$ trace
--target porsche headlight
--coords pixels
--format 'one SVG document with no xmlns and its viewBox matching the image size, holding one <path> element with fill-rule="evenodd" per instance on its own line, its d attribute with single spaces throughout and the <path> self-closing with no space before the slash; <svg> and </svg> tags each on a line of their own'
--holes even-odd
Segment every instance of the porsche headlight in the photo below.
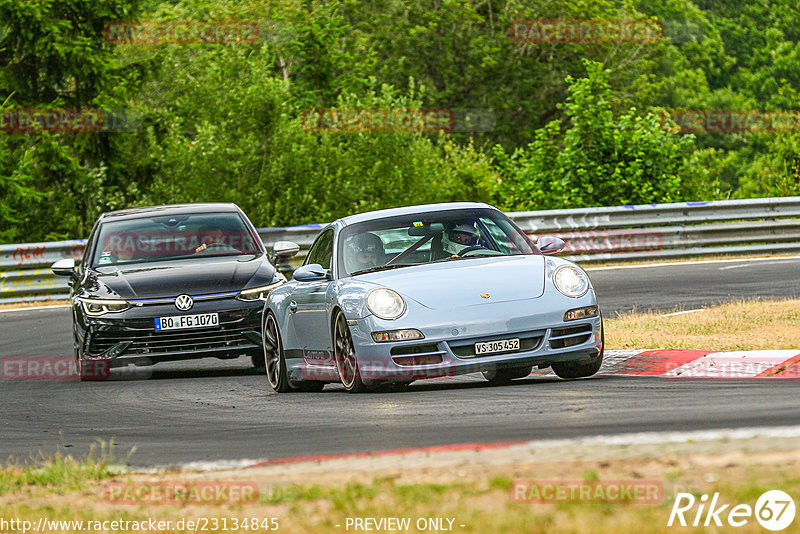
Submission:
<svg viewBox="0 0 800 534">
<path fill-rule="evenodd" d="M 104 299 L 97 299 L 78 297 L 77 299 L 80 303 L 86 315 L 93 316 L 99 316 L 108 313 L 112 313 L 124 311 L 130 308 L 130 306 L 128 302 L 124 300 Z"/>
<path fill-rule="evenodd" d="M 265 301 L 270 292 L 284 283 L 283 280 L 269 285 L 242 290 L 236 297 L 237 299 L 248 302 L 252 302 L 258 300 Z"/>
<path fill-rule="evenodd" d="M 581 270 L 575 267 L 568 265 L 564 265 L 557 268 L 553 274 L 553 281 L 557 289 L 566 296 L 576 298 L 583 296 L 589 290 L 589 280 L 585 273 Z"/>
<path fill-rule="evenodd" d="M 394 291 L 386 288 L 379 288 L 371 291 L 367 294 L 366 300 L 366 304 L 369 310 L 376 316 L 382 319 L 391 320 L 398 318 L 405 312 L 406 306 L 404 301 L 401 296 Z"/>
</svg>

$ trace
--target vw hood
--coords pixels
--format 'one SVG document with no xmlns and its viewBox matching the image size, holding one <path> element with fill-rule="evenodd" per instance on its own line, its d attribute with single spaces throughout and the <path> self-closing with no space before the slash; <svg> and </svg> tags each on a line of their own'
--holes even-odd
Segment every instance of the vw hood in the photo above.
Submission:
<svg viewBox="0 0 800 534">
<path fill-rule="evenodd" d="M 88 271 L 85 286 L 86 293 L 100 297 L 114 297 L 127 299 L 172 297 L 182 294 L 197 295 L 239 291 L 248 287 L 254 287 L 271 283 L 275 275 L 275 269 L 263 255 L 249 260 L 242 260 L 235 258 L 215 258 L 200 262 L 194 261 L 190 262 L 180 261 L 133 265 L 127 268 L 119 269 L 115 267 L 100 267 Z"/>
</svg>

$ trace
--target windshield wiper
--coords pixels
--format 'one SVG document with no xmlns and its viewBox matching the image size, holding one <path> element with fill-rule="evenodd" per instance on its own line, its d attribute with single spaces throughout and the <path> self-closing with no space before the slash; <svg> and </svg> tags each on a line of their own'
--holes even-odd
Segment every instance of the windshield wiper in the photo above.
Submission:
<svg viewBox="0 0 800 534">
<path fill-rule="evenodd" d="M 366 269 L 359 270 L 349 274 L 352 276 L 374 272 L 376 272 L 398 268 L 419 265 L 422 263 L 407 263 L 403 264 L 387 264 Z"/>
</svg>

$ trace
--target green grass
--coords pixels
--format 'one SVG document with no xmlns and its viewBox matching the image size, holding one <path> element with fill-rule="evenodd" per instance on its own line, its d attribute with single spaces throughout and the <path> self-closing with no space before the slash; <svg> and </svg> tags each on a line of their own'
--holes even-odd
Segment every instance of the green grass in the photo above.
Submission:
<svg viewBox="0 0 800 534">
<path fill-rule="evenodd" d="M 35 467 L 5 467 L 0 471 L 4 492 L 0 497 L 2 515 L 35 521 L 40 516 L 64 520 L 101 520 L 123 518 L 136 521 L 147 518 L 176 520 L 185 517 L 279 517 L 281 531 L 310 533 L 341 532 L 348 517 L 410 517 L 413 523 L 418 518 L 455 518 L 455 531 L 463 533 L 483 533 L 500 532 L 514 534 L 533 532 L 552 533 L 675 532 L 665 525 L 673 502 L 668 492 L 664 503 L 654 505 L 597 503 L 541 505 L 511 502 L 508 489 L 518 474 L 498 466 L 501 474 L 484 478 L 471 476 L 462 481 L 441 482 L 399 483 L 395 476 L 374 477 L 370 482 L 321 485 L 290 485 L 255 504 L 246 506 L 113 506 L 104 502 L 97 491 L 111 474 L 101 460 L 88 458 L 80 461 L 65 457 L 52 457 Z M 780 488 L 794 495 L 800 494 L 800 476 L 795 465 L 748 464 L 744 461 L 731 470 L 715 469 L 721 479 L 711 487 L 703 484 L 702 473 L 692 468 L 663 473 L 665 489 L 675 480 L 692 484 L 706 493 L 719 491 L 729 503 L 753 503 L 764 491 Z M 563 479 L 612 480 L 631 476 L 626 470 L 639 468 L 620 465 L 616 474 L 598 472 L 565 460 Z M 28 485 L 65 494 L 56 499 L 33 495 L 26 491 Z M 747 526 L 736 531 L 746 533 L 761 531 L 752 520 Z M 685 528 L 685 532 L 700 532 L 704 529 Z M 174 479 L 176 474 L 163 474 L 168 479 Z"/>
<path fill-rule="evenodd" d="M 99 451 L 96 445 L 85 458 L 78 460 L 71 456 L 58 453 L 29 458 L 29 462 L 21 463 L 13 459 L 8 460 L 4 465 L 0 464 L 0 496 L 24 490 L 30 491 L 44 489 L 59 493 L 84 489 L 92 482 L 106 479 L 112 476 L 118 471 L 121 464 L 127 461 L 133 451 L 123 460 L 115 457 L 113 440 L 107 443 L 98 439 Z"/>
<path fill-rule="evenodd" d="M 606 349 L 688 349 L 722 351 L 800 349 L 800 300 L 763 300 L 735 301 L 697 312 L 679 315 L 664 316 L 664 312 L 632 313 L 605 318 Z"/>
<path fill-rule="evenodd" d="M 79 461 L 70 456 L 56 455 L 34 466 L 20 466 L 10 463 L 0 468 L 0 495 L 18 491 L 27 488 L 48 488 L 57 491 L 66 491 L 85 488 L 88 481 L 102 480 L 112 476 L 105 461 L 90 459 Z"/>
</svg>

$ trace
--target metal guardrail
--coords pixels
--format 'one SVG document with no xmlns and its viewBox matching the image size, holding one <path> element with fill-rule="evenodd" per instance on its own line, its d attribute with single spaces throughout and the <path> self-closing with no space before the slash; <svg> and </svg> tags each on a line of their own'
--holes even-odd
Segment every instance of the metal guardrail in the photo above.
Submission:
<svg viewBox="0 0 800 534">
<path fill-rule="evenodd" d="M 566 247 L 562 257 L 579 262 L 647 260 L 647 259 L 775 252 L 800 252 L 800 197 L 772 198 L 554 210 L 508 213 L 510 217 L 527 233 L 535 236 L 553 235 L 565 239 Z M 0 303 L 62 299 L 68 296 L 66 279 L 54 276 L 48 266 L 62 258 L 81 259 L 86 240 L 0 245 Z M 322 225 L 317 224 L 283 228 L 261 228 L 259 233 L 266 246 L 280 240 L 293 241 L 300 245 L 301 251 L 292 263 L 296 266 L 304 257 Z"/>
<path fill-rule="evenodd" d="M 745 254 L 800 251 L 800 196 L 756 199 L 696 202 L 507 213 L 527 233 L 537 235 L 554 235 L 566 240 L 565 257 L 577 262 L 618 261 L 728 254 Z"/>
</svg>

